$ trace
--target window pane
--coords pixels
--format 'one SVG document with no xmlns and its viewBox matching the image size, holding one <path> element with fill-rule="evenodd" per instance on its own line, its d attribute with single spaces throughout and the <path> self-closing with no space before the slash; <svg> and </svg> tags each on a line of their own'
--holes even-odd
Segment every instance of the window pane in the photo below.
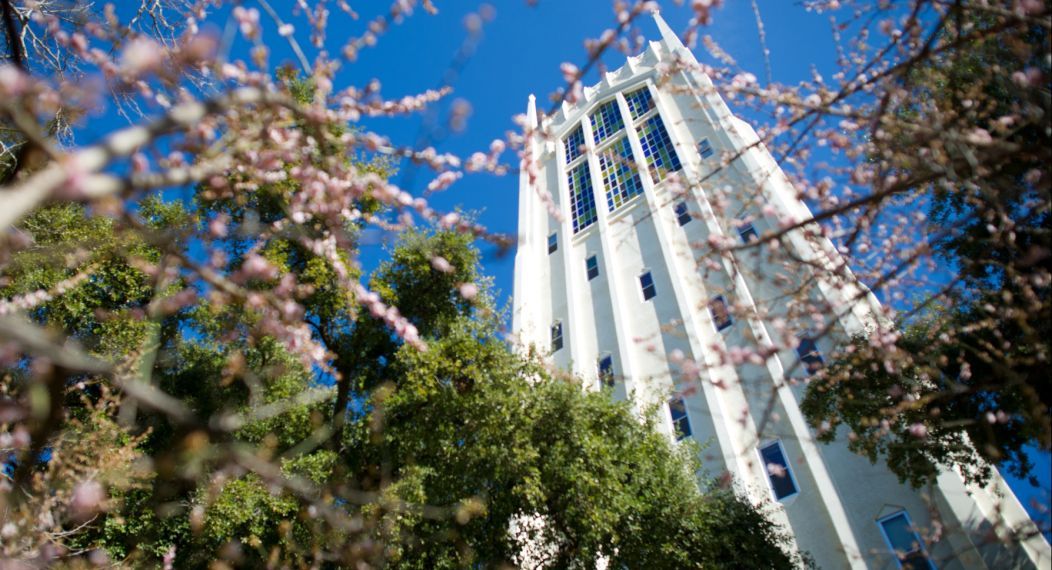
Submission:
<svg viewBox="0 0 1052 570">
<path fill-rule="evenodd" d="M 881 521 L 880 524 L 889 543 L 899 558 L 903 568 L 923 570 L 930 570 L 934 568 L 923 549 L 921 538 L 911 527 L 911 523 L 905 513 L 905 511 Z"/>
<path fill-rule="evenodd" d="M 761 448 L 761 456 L 775 495 L 778 500 L 798 492 L 791 474 L 790 468 L 779 443 L 775 442 Z"/>
<path fill-rule="evenodd" d="M 614 134 L 623 128 L 624 124 L 618 107 L 617 100 L 615 99 L 600 106 L 591 117 L 591 124 L 596 144 L 600 144 Z"/>
<path fill-rule="evenodd" d="M 568 172 L 567 176 L 570 195 L 573 221 L 573 229 L 575 233 L 595 223 L 597 219 L 597 212 L 589 166 L 587 162 L 583 162 Z"/>
<path fill-rule="evenodd" d="M 719 332 L 731 326 L 733 323 L 725 298 L 722 296 L 715 296 L 709 303 L 709 308 L 715 326 Z"/>
<path fill-rule="evenodd" d="M 758 234 L 751 223 L 746 223 L 738 227 L 738 231 L 741 238 L 743 242 L 748 243 L 754 240 L 758 239 Z"/>
<path fill-rule="evenodd" d="M 557 233 L 554 233 L 549 236 L 548 241 L 548 254 L 555 252 L 558 248 L 558 238 Z"/>
<path fill-rule="evenodd" d="M 600 358 L 598 362 L 598 374 L 600 382 L 605 386 L 612 387 L 614 383 L 613 365 L 612 356 L 606 355 Z"/>
<path fill-rule="evenodd" d="M 689 420 L 686 409 L 685 403 L 682 398 L 675 398 L 669 401 L 669 405 L 672 421 L 676 432 L 677 440 L 689 437 L 692 433 Z"/>
<path fill-rule="evenodd" d="M 656 295 L 656 288 L 652 276 L 650 272 L 646 272 L 640 276 L 640 282 L 643 294 L 644 300 L 648 300 L 652 298 Z"/>
<path fill-rule="evenodd" d="M 551 335 L 552 353 L 559 350 L 563 347 L 562 322 L 557 322 L 551 326 Z"/>
<path fill-rule="evenodd" d="M 675 207 L 675 212 L 677 215 L 677 219 L 680 226 L 683 226 L 690 222 L 693 219 L 689 211 L 689 208 L 686 202 L 678 202 Z"/>
<path fill-rule="evenodd" d="M 623 137 L 599 155 L 601 174 L 607 197 L 609 211 L 613 211 L 633 197 L 641 193 L 643 189 L 627 137 Z"/>
<path fill-rule="evenodd" d="M 625 94 L 625 98 L 629 108 L 631 117 L 633 120 L 638 118 L 654 107 L 654 104 L 649 90 L 646 86 L 635 91 Z"/>
<path fill-rule="evenodd" d="M 587 276 L 589 280 L 590 280 L 598 276 L 599 272 L 597 257 L 593 255 L 586 259 L 586 266 Z"/>
<path fill-rule="evenodd" d="M 797 348 L 797 352 L 808 374 L 816 372 L 824 366 L 824 361 L 814 339 L 805 337 L 801 339 Z"/>
<path fill-rule="evenodd" d="M 707 138 L 702 140 L 699 144 L 699 152 L 702 158 L 706 159 L 710 157 L 714 154 L 714 150 L 711 145 L 710 141 Z"/>
<path fill-rule="evenodd" d="M 643 123 L 639 129 L 639 137 L 648 168 L 655 183 L 661 181 L 670 172 L 681 170 L 680 162 L 671 142 L 669 135 L 659 115 L 655 115 Z"/>
<path fill-rule="evenodd" d="M 566 149 L 566 163 L 569 164 L 577 158 L 581 156 L 584 150 L 584 136 L 582 127 L 579 124 L 578 127 L 568 135 L 564 141 Z"/>
</svg>

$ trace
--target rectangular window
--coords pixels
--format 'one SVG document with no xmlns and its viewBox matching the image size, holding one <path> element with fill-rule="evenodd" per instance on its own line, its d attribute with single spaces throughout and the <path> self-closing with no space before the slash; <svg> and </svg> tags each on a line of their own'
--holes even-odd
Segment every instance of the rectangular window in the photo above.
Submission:
<svg viewBox="0 0 1052 570">
<path fill-rule="evenodd" d="M 722 331 L 730 327 L 734 323 L 724 296 L 714 296 L 709 303 L 709 308 L 717 331 Z"/>
<path fill-rule="evenodd" d="M 597 362 L 598 376 L 601 385 L 607 387 L 613 387 L 614 383 L 613 361 L 612 356 L 607 354 L 600 357 Z"/>
<path fill-rule="evenodd" d="M 744 243 L 749 243 L 757 239 L 758 239 L 758 234 L 751 222 L 743 222 L 738 228 L 739 235 Z"/>
<path fill-rule="evenodd" d="M 597 211 L 589 165 L 586 161 L 569 170 L 567 176 L 571 203 L 573 230 L 576 233 L 588 227 L 597 221 Z"/>
<path fill-rule="evenodd" d="M 677 441 L 683 439 L 692 435 L 690 423 L 686 408 L 685 401 L 681 398 L 677 397 L 669 401 L 669 407 Z"/>
<path fill-rule="evenodd" d="M 590 119 L 595 141 L 597 145 L 608 139 L 624 127 L 624 123 L 620 113 L 617 100 L 613 99 L 599 106 L 595 113 L 592 114 Z"/>
<path fill-rule="evenodd" d="M 564 139 L 567 165 L 571 163 L 583 154 L 585 143 L 583 131 L 583 127 L 579 125 Z"/>
<path fill-rule="evenodd" d="M 935 566 L 928 557 L 922 539 L 914 529 L 905 510 L 877 520 L 886 542 L 895 555 L 900 568 L 912 570 L 935 570 Z"/>
<path fill-rule="evenodd" d="M 694 218 L 689 211 L 688 205 L 684 200 L 675 205 L 674 210 L 676 214 L 679 225 L 684 226 L 690 222 Z"/>
<path fill-rule="evenodd" d="M 768 476 L 772 490 L 778 501 L 798 493 L 798 488 L 781 442 L 777 440 L 764 446 L 759 449 L 764 468 Z"/>
<path fill-rule="evenodd" d="M 702 159 L 706 159 L 710 157 L 714 154 L 714 150 L 711 145 L 710 140 L 706 138 L 699 142 L 698 148 Z"/>
<path fill-rule="evenodd" d="M 659 114 L 655 115 L 641 124 L 638 133 L 648 168 L 655 183 L 662 181 L 668 173 L 681 170 L 681 165 L 668 133 Z"/>
<path fill-rule="evenodd" d="M 599 270 L 597 256 L 593 255 L 586 258 L 586 271 L 588 280 L 592 280 L 599 275 Z"/>
<path fill-rule="evenodd" d="M 606 192 L 609 212 L 615 210 L 633 197 L 642 193 L 643 188 L 627 137 L 622 137 L 599 155 L 599 160 L 602 178 Z"/>
<path fill-rule="evenodd" d="M 799 338 L 800 342 L 797 348 L 797 353 L 800 359 L 803 363 L 808 374 L 812 374 L 824 367 L 824 360 L 820 352 L 814 339 L 807 337 Z"/>
<path fill-rule="evenodd" d="M 560 321 L 556 321 L 551 327 L 551 349 L 553 353 L 559 350 L 563 347 L 563 333 L 562 324 Z"/>
<path fill-rule="evenodd" d="M 651 272 L 648 271 L 642 274 L 641 274 L 639 278 L 644 301 L 648 300 L 656 296 L 656 289 Z"/>
<path fill-rule="evenodd" d="M 630 111 L 631 118 L 634 120 L 639 118 L 650 110 L 654 108 L 654 103 L 650 92 L 648 88 L 645 86 L 637 90 L 627 93 L 624 96 Z"/>
<path fill-rule="evenodd" d="M 555 252 L 558 248 L 558 237 L 557 233 L 552 233 L 548 238 L 548 253 L 550 254 Z"/>
</svg>

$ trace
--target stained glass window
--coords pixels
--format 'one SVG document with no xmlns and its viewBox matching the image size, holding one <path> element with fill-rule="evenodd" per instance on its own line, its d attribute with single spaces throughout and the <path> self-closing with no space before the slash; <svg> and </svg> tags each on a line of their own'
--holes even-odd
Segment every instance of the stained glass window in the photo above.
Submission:
<svg viewBox="0 0 1052 570">
<path fill-rule="evenodd" d="M 569 164 L 582 155 L 584 151 L 585 143 L 583 129 L 579 124 L 564 140 L 566 151 L 566 163 Z"/>
<path fill-rule="evenodd" d="M 640 141 L 647 164 L 655 183 L 661 181 L 668 173 L 680 170 L 681 166 L 679 159 L 672 144 L 668 133 L 659 115 L 655 115 L 643 123 L 639 129 Z"/>
<path fill-rule="evenodd" d="M 567 175 L 571 204 L 573 227 L 575 233 L 589 226 L 597 221 L 597 210 L 588 162 L 583 162 L 570 170 Z"/>
<path fill-rule="evenodd" d="M 624 123 L 620 113 L 616 99 L 603 103 L 591 116 L 591 124 L 596 144 L 599 144 L 606 140 L 619 131 L 624 127 Z"/>
<path fill-rule="evenodd" d="M 642 193 L 643 189 L 627 138 L 623 137 L 599 155 L 599 161 L 603 183 L 606 190 L 608 207 L 611 212 L 633 197 Z"/>
<path fill-rule="evenodd" d="M 631 117 L 634 121 L 654 107 L 654 103 L 648 87 L 642 88 L 624 95 L 630 111 Z"/>
</svg>

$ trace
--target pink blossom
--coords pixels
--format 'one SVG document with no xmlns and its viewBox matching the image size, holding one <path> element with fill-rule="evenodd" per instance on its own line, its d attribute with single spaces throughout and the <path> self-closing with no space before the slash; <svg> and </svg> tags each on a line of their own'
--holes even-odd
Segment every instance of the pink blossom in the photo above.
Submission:
<svg viewBox="0 0 1052 570">
<path fill-rule="evenodd" d="M 459 288 L 460 295 L 467 300 L 474 300 L 477 296 L 479 291 L 477 285 L 469 282 L 461 284 Z"/>
<path fill-rule="evenodd" d="M 80 482 L 74 489 L 70 502 L 70 507 L 74 515 L 78 518 L 86 518 L 101 510 L 106 499 L 106 492 L 102 485 L 94 479 Z"/>
<path fill-rule="evenodd" d="M 122 72 L 133 77 L 158 70 L 164 61 L 164 52 L 162 46 L 152 39 L 146 38 L 137 38 L 130 41 L 121 52 L 120 61 L 120 68 Z"/>
</svg>

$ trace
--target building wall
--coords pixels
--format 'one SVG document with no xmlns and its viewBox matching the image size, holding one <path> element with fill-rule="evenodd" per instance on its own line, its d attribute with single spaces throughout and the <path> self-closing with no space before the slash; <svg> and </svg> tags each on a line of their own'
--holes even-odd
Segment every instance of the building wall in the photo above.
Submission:
<svg viewBox="0 0 1052 570">
<path fill-rule="evenodd" d="M 702 445 L 700 460 L 710 476 L 728 472 L 752 498 L 774 500 L 776 520 L 791 530 L 799 548 L 811 554 L 822 568 L 898 568 L 877 520 L 904 510 L 918 528 L 932 528 L 931 507 L 943 521 L 945 537 L 929 549 L 934 560 L 951 560 L 939 567 L 1030 567 L 1050 560 L 1043 538 L 1024 549 L 981 546 L 981 536 L 998 518 L 1019 523 L 1022 510 L 1010 493 L 996 512 L 990 489 L 966 489 L 957 473 L 945 473 L 932 489 L 916 491 L 900 483 L 887 468 L 848 451 L 845 441 L 819 445 L 798 408 L 807 375 L 794 350 L 782 351 L 763 361 L 734 364 L 722 358 L 729 349 L 768 346 L 780 341 L 778 321 L 829 332 L 816 339 L 820 353 L 829 354 L 837 343 L 877 322 L 880 304 L 852 275 L 829 241 L 792 232 L 786 252 L 751 249 L 715 257 L 705 245 L 712 238 L 739 239 L 736 221 L 746 216 L 761 235 L 779 223 L 770 212 L 804 221 L 810 213 L 750 126 L 733 116 L 706 76 L 690 69 L 659 77 L 658 65 L 694 59 L 659 20 L 665 38 L 585 92 L 585 99 L 538 123 L 532 99 L 528 122 L 552 136 L 530 135 L 528 154 L 539 168 L 535 184 L 522 177 L 513 328 L 522 345 L 548 354 L 554 366 L 579 376 L 588 389 L 600 389 L 597 359 L 611 354 L 615 380 L 610 396 L 629 400 L 640 414 L 657 402 L 664 431 L 676 437 L 667 402 L 671 396 L 684 399 L 692 438 Z M 596 205 L 597 222 L 574 233 L 565 139 L 580 125 L 586 141 L 594 141 L 589 116 L 611 99 L 617 102 L 644 190 L 610 212 L 597 152 L 585 151 Z M 677 175 L 652 181 L 624 93 L 648 89 L 682 166 Z M 796 494 L 775 502 L 758 447 L 780 440 L 798 489 Z M 718 331 L 707 303 L 720 295 L 733 307 L 733 325 Z M 790 299 L 803 296 L 823 307 L 820 322 L 810 322 Z M 550 352 L 550 326 L 557 321 L 563 323 L 563 348 Z M 639 278 L 649 270 L 658 295 L 644 300 Z M 599 276 L 588 280 L 585 259 L 597 255 Z M 680 225 L 674 207 L 684 201 L 692 219 Z M 562 219 L 550 214 L 541 197 L 548 192 Z M 825 266 L 826 272 L 807 271 L 796 258 Z M 548 235 L 558 234 L 558 251 L 548 253 Z M 703 157 L 698 145 L 706 139 L 713 155 Z M 720 169 L 722 156 L 738 157 Z M 756 202 L 772 206 L 757 212 Z M 992 485 L 1006 488 L 998 476 Z"/>
</svg>

